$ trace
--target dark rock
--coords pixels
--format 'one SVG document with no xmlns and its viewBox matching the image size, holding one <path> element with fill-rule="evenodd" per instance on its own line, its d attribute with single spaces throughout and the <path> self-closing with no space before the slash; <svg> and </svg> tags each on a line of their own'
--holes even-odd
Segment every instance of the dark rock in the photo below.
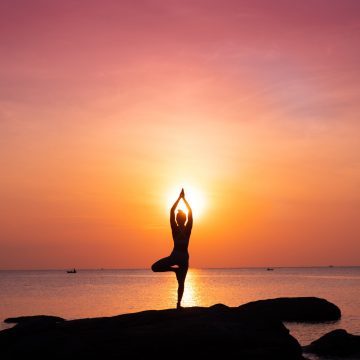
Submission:
<svg viewBox="0 0 360 360">
<path fill-rule="evenodd" d="M 8 318 L 4 320 L 5 323 L 10 324 L 16 324 L 17 327 L 21 326 L 21 327 L 25 326 L 36 327 L 47 327 L 60 322 L 65 321 L 63 318 L 57 316 L 41 315 L 35 315 L 33 316 L 21 316 L 14 318 Z"/>
<path fill-rule="evenodd" d="M 313 341 L 310 345 L 304 347 L 304 351 L 318 355 L 332 356 L 343 357 L 348 357 L 360 359 L 360 336 L 349 334 L 346 330 L 342 329 L 338 329 L 330 332 L 321 337 L 317 340 Z"/>
<path fill-rule="evenodd" d="M 262 314 L 267 316 L 271 315 L 283 321 L 308 322 L 313 322 L 332 321 L 340 319 L 341 315 L 340 308 L 324 299 L 313 297 L 295 297 L 293 298 L 280 298 L 255 301 L 240 306 L 239 308 L 250 310 L 258 314 Z"/>
<path fill-rule="evenodd" d="M 181 358 L 232 358 L 251 360 L 292 360 L 303 359 L 301 346 L 278 319 L 261 314 L 246 308 L 231 308 L 220 304 L 207 308 L 196 307 L 173 310 L 148 311 L 105 318 L 85 319 L 57 322 L 47 329 L 16 326 L 0 332 L 0 345 L 2 357 L 8 359 L 27 358 L 33 356 L 38 359 L 43 358 L 59 359 L 90 358 L 118 359 L 123 358 L 154 358 L 158 359 Z"/>
</svg>

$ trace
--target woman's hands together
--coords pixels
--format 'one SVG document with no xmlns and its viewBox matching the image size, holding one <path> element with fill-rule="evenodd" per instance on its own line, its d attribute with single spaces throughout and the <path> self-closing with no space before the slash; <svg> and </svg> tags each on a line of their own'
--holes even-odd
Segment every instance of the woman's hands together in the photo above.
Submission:
<svg viewBox="0 0 360 360">
<path fill-rule="evenodd" d="M 179 196 L 179 198 L 183 198 L 184 200 L 185 196 L 184 190 L 183 187 Z"/>
</svg>

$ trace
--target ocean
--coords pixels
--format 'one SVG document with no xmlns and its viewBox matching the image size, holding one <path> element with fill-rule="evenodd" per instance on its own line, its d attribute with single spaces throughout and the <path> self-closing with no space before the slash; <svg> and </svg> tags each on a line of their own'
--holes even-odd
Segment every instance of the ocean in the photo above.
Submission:
<svg viewBox="0 0 360 360">
<path fill-rule="evenodd" d="M 46 270 L 36 271 L 4 270 L 0 271 L 0 330 L 9 327 L 3 322 L 4 318 L 38 314 L 55 315 L 68 319 L 109 316 L 152 309 L 174 308 L 176 304 L 177 284 L 174 273 L 152 273 L 149 269 L 113 270 L 108 269 L 88 270 L 80 270 L 75 274 L 69 274 L 64 270 Z M 306 345 L 327 332 L 337 328 L 343 328 L 351 333 L 360 335 L 360 267 L 311 267 L 307 268 L 276 268 L 272 271 L 262 268 L 220 269 L 189 269 L 182 306 L 210 306 L 217 303 L 222 303 L 229 306 L 235 306 L 256 300 L 280 297 L 313 296 L 324 298 L 338 305 L 342 312 L 342 319 L 336 323 L 308 324 L 286 323 L 292 335 L 297 338 L 301 345 Z"/>
</svg>

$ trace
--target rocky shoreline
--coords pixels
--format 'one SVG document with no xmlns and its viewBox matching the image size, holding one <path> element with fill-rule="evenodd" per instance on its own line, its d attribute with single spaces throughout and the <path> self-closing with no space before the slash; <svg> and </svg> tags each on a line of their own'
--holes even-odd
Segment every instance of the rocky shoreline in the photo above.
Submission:
<svg viewBox="0 0 360 360">
<path fill-rule="evenodd" d="M 255 360 L 275 359 L 280 360 L 304 360 L 303 351 L 330 355 L 335 352 L 337 356 L 353 356 L 359 348 L 358 337 L 348 334 L 347 338 L 342 331 L 332 336 L 330 340 L 311 344 L 303 349 L 298 342 L 284 325 L 283 321 L 309 322 L 332 321 L 340 319 L 341 311 L 337 306 L 324 299 L 312 297 L 282 298 L 256 301 L 236 307 L 228 307 L 219 303 L 208 308 L 194 307 L 181 309 L 153 310 L 110 317 L 67 320 L 58 317 L 42 315 L 7 319 L 6 322 L 17 324 L 12 328 L 0 331 L 0 343 L 2 358 L 7 359 L 30 358 L 43 359 L 73 359 L 81 357 L 105 359 L 118 359 L 154 357 L 158 359 L 173 358 L 211 358 L 216 357 Z M 351 350 L 344 353 L 341 349 L 345 342 Z M 336 345 L 335 349 L 328 346 L 329 342 Z M 340 336 L 341 340 L 335 341 Z"/>
</svg>

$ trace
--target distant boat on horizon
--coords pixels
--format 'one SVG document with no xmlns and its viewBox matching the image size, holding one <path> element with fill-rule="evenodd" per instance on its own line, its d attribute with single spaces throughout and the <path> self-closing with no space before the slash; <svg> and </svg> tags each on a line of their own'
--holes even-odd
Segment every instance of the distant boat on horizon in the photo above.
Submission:
<svg viewBox="0 0 360 360">
<path fill-rule="evenodd" d="M 265 270 L 269 271 L 273 271 L 275 269 L 273 268 L 268 268 Z"/>
<path fill-rule="evenodd" d="M 67 273 L 77 273 L 76 269 L 75 268 L 72 270 L 67 270 Z"/>
</svg>

